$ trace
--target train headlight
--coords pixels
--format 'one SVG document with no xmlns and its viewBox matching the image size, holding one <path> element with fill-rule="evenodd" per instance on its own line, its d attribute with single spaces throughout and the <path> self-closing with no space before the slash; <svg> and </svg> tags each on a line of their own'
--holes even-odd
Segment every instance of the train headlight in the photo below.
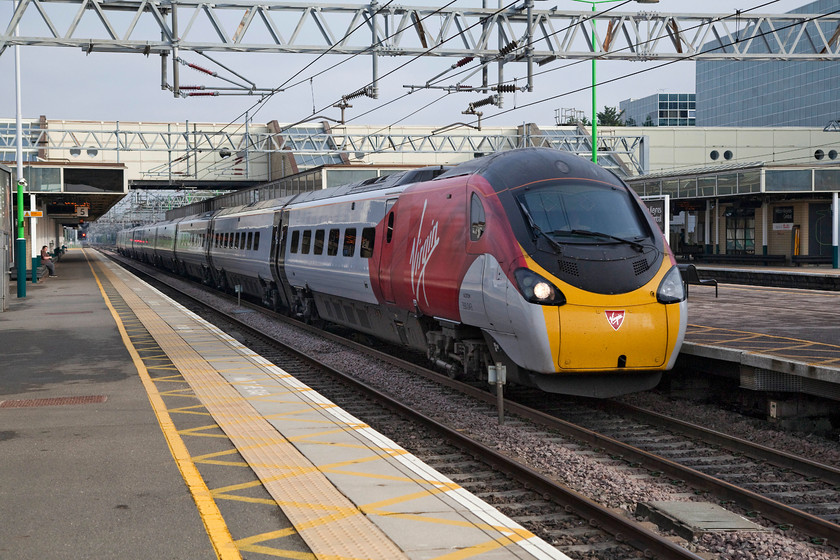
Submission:
<svg viewBox="0 0 840 560">
<path fill-rule="evenodd" d="M 515 271 L 514 275 L 518 284 L 519 290 L 528 302 L 543 305 L 553 305 L 558 306 L 566 303 L 565 297 L 561 291 L 555 287 L 552 283 L 536 273 L 526 268 L 520 268 Z"/>
<path fill-rule="evenodd" d="M 668 272 L 660 283 L 657 292 L 657 301 L 664 304 L 679 303 L 685 299 L 685 293 L 681 275 L 677 266 L 673 266 Z"/>
</svg>

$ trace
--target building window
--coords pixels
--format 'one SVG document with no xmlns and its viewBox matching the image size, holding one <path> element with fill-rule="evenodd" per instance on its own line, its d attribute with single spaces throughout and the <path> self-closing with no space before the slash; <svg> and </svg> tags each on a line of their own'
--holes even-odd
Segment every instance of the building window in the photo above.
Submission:
<svg viewBox="0 0 840 560">
<path fill-rule="evenodd" d="M 737 209 L 727 212 L 726 218 L 726 254 L 755 254 L 755 224 L 754 209 Z M 751 216 L 747 214 L 749 210 L 752 210 Z"/>
</svg>

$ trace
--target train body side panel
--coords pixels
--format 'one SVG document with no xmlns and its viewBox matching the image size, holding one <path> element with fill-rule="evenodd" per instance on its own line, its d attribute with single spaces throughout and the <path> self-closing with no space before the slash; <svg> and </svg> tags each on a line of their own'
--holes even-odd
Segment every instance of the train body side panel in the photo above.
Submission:
<svg viewBox="0 0 840 560">
<path fill-rule="evenodd" d="M 394 206 L 395 219 L 391 244 L 382 251 L 380 269 L 387 269 L 394 304 L 401 309 L 421 311 L 424 315 L 460 321 L 459 292 L 463 278 L 476 256 L 466 254 L 467 213 L 464 206 L 465 178 L 456 178 L 420 184 L 406 190 Z"/>
<path fill-rule="evenodd" d="M 370 268 L 373 260 L 368 246 L 363 247 L 368 241 L 363 238 L 364 230 L 376 227 L 384 215 L 385 199 L 378 197 L 346 197 L 329 203 L 306 204 L 290 207 L 284 269 L 290 285 L 299 289 L 308 289 L 315 293 L 340 297 L 364 303 L 379 303 L 372 286 Z M 374 253 L 379 239 L 374 237 Z M 298 242 L 298 247 L 291 246 L 296 238 Z M 304 245 L 303 238 L 308 239 L 308 245 Z M 331 243 L 335 254 L 330 254 Z M 334 231 L 338 235 L 333 242 Z"/>
</svg>

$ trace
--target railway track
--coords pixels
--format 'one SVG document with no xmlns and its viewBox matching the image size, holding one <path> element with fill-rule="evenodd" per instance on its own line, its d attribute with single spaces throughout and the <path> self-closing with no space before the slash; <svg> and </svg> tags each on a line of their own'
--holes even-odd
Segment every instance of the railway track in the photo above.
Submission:
<svg viewBox="0 0 840 560">
<path fill-rule="evenodd" d="M 607 414 L 602 407 L 563 408 L 565 419 L 556 417 L 558 411 L 544 408 L 537 410 L 522 403 L 509 401 L 505 403 L 508 413 L 535 423 L 544 433 L 539 437 L 556 438 L 558 433 L 596 447 L 607 462 L 618 460 L 647 470 L 647 477 L 663 473 L 697 492 L 707 492 L 773 524 L 793 527 L 821 543 L 836 546 L 840 541 L 840 529 L 834 522 L 840 497 L 834 492 L 836 469 L 825 469 L 813 462 L 794 462 L 795 457 L 780 458 L 769 448 L 747 452 L 741 443 L 720 444 L 720 437 L 698 435 L 699 427 L 691 431 L 691 437 L 681 435 L 670 418 L 649 416 L 645 425 L 625 423 L 644 414 L 641 410 L 615 409 Z M 616 539 L 628 543 L 658 558 L 697 557 L 692 553 L 641 527 L 627 516 L 603 507 L 573 492 L 554 497 L 556 484 L 551 479 L 528 467 L 511 465 L 508 458 L 463 438 L 463 430 L 455 430 L 451 451 L 431 450 L 429 462 L 470 489 L 472 484 L 490 503 L 504 496 L 525 496 L 526 489 L 538 491 L 509 506 L 507 513 L 527 527 L 537 518 L 546 531 L 532 530 L 550 542 L 567 541 L 567 536 L 559 537 L 568 522 L 566 509 L 577 511 L 585 524 L 603 528 Z M 495 397 L 482 390 L 467 386 L 396 358 L 379 356 L 383 360 L 453 388 L 472 399 L 472 407 L 483 407 L 482 414 L 495 417 Z M 486 485 L 490 474 L 473 477 L 473 454 L 493 469 L 509 469 L 500 490 Z M 763 480 L 771 464 L 777 478 L 776 485 L 745 475 L 744 459 L 752 455 L 760 456 L 762 463 L 756 463 Z M 704 461 L 712 466 L 717 462 L 731 466 L 732 476 L 727 479 L 703 465 Z M 454 463 L 468 465 L 466 470 L 447 468 L 446 463 L 465 450 L 470 451 Z M 735 445 L 728 457 L 709 445 Z M 385 420 L 376 427 L 387 432 L 387 426 L 399 424 L 396 420 Z M 551 504 L 560 504 L 563 509 L 552 511 L 544 507 L 547 495 Z M 525 488 L 509 489 L 510 478 L 518 479 Z M 817 496 L 825 496 L 826 500 L 817 504 L 802 503 Z M 408 443 L 396 435 L 392 437 L 412 449 L 410 433 Z M 443 465 L 435 465 L 435 456 L 447 458 Z M 599 543 L 601 554 L 614 545 Z M 350 403 L 351 412 L 367 419 L 366 411 L 354 412 Z M 798 484 L 795 490 L 784 490 L 783 485 Z M 625 434 L 634 434 L 636 438 L 618 441 Z M 584 423 L 590 427 L 574 425 L 571 419 Z M 655 423 L 662 425 L 659 432 L 652 431 Z M 524 508 L 522 503 L 535 504 L 533 509 Z M 321 331 L 316 331 L 319 337 L 327 336 Z M 418 455 L 425 457 L 422 449 L 418 449 Z M 476 406 L 475 399 L 485 404 Z M 609 419 L 599 424 L 599 418 Z M 339 394 L 333 400 L 342 400 Z"/>
<path fill-rule="evenodd" d="M 586 407 L 568 400 L 563 407 L 545 411 L 565 420 L 581 435 L 585 429 L 591 431 L 590 442 L 597 442 L 630 462 L 645 464 L 647 468 L 686 481 L 694 487 L 707 491 L 721 500 L 734 502 L 750 515 L 760 514 L 777 525 L 789 525 L 834 546 L 840 545 L 840 469 L 673 418 L 614 401 L 606 401 Z"/>
</svg>

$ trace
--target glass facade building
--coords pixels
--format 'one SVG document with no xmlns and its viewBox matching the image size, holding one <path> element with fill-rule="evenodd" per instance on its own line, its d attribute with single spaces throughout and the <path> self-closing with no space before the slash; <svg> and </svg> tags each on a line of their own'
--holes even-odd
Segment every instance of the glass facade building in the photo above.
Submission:
<svg viewBox="0 0 840 560">
<path fill-rule="evenodd" d="M 701 127 L 722 126 L 767 127 L 793 126 L 810 127 L 823 127 L 840 116 L 840 66 L 836 62 L 810 61 L 731 61 L 697 60 L 696 65 L 696 86 L 697 102 L 696 125 Z M 789 13 L 814 14 L 833 12 L 840 9 L 840 0 L 817 0 L 794 10 Z M 837 30 L 827 23 L 819 23 L 823 35 L 829 39 Z M 768 52 L 762 41 L 755 40 L 751 52 Z M 778 36 L 789 38 L 796 34 L 783 29 Z M 744 34 L 751 35 L 751 29 Z"/>
<path fill-rule="evenodd" d="M 624 112 L 622 117 L 627 126 L 695 126 L 695 111 L 696 97 L 694 93 L 662 93 L 652 95 L 639 99 L 631 99 L 620 102 L 620 110 Z"/>
</svg>

